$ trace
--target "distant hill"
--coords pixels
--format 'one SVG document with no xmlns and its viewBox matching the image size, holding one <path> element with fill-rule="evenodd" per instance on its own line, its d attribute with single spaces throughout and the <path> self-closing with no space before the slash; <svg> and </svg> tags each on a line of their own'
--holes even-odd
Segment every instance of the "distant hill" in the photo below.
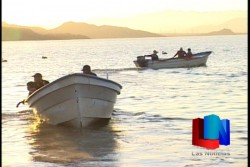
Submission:
<svg viewBox="0 0 250 167">
<path fill-rule="evenodd" d="M 217 30 L 219 31 L 214 31 L 206 33 L 167 33 L 163 35 L 170 37 L 177 36 L 205 36 L 220 35 L 235 35 L 246 34 L 244 33 L 234 33 L 232 30 L 224 28 L 225 29 Z"/>
<path fill-rule="evenodd" d="M 211 32 L 193 31 L 190 33 L 171 33 L 159 34 L 147 32 L 148 31 L 134 30 L 126 27 L 108 26 L 109 25 L 98 26 L 90 24 L 85 23 L 67 22 L 56 28 L 52 29 L 46 29 L 39 27 L 32 27 L 16 25 L 12 25 L 2 21 L 2 41 L 6 41 L 29 40 L 61 40 L 78 39 L 101 38 L 132 38 L 153 37 L 176 36 L 195 36 L 218 35 L 232 35 L 243 34 L 241 33 L 235 33 L 230 29 L 226 27 L 234 24 L 232 23 L 237 23 L 244 28 L 246 26 L 242 17 L 237 19 L 231 20 L 218 26 L 214 26 L 209 28 Z M 207 29 L 209 27 L 204 26 L 204 29 Z M 203 30 L 201 26 L 199 30 Z M 223 29 L 221 27 L 224 25 Z"/>
<path fill-rule="evenodd" d="M 130 29 L 125 27 L 105 26 L 98 26 L 85 23 L 81 23 L 69 22 L 65 23 L 58 27 L 50 30 L 47 30 L 43 28 L 37 27 L 31 27 L 25 26 L 13 25 L 3 22 L 2 25 L 2 41 L 6 41 L 27 40 L 56 40 L 77 39 L 100 38 L 125 38 L 148 37 L 161 37 L 162 35 L 152 33 L 144 31 Z"/>
<path fill-rule="evenodd" d="M 51 33 L 67 33 L 76 34 L 85 35 L 91 38 L 128 38 L 147 37 L 160 37 L 163 36 L 158 34 L 147 32 L 148 31 L 135 30 L 128 28 L 124 27 L 108 26 L 107 25 L 99 26 L 89 24 L 85 23 L 67 22 L 56 28 L 48 31 Z"/>
<path fill-rule="evenodd" d="M 112 18 L 108 18 L 104 17 L 90 20 L 90 23 L 94 23 L 112 25 L 116 26 L 129 27 L 133 29 L 137 29 L 151 32 L 164 34 L 167 33 L 207 33 L 213 31 L 219 30 L 225 28 L 230 29 L 236 33 L 248 33 L 247 26 L 247 11 L 234 10 L 218 11 L 188 11 L 166 10 L 154 12 L 149 12 L 144 14 L 140 14 L 122 18 L 118 18 L 114 17 Z"/>
<path fill-rule="evenodd" d="M 35 32 L 30 29 L 26 28 L 10 27 L 2 27 L 2 41 L 11 41 L 28 40 L 61 40 L 78 39 L 88 39 L 88 37 L 81 35 L 74 35 L 65 33 L 63 34 L 39 34 Z"/>
<path fill-rule="evenodd" d="M 236 33 L 247 33 L 248 29 L 247 20 L 247 18 L 243 17 L 239 18 L 237 18 L 231 19 L 227 21 L 217 25 L 207 25 L 197 26 L 190 29 L 186 30 L 188 32 L 205 33 L 213 31 L 216 31 L 220 29 L 225 29 L 223 28 L 229 29 Z"/>
<path fill-rule="evenodd" d="M 40 27 L 36 27 L 24 26 L 19 25 L 9 24 L 5 22 L 2 22 L 2 27 L 7 27 L 16 28 L 29 29 L 36 33 L 43 34 L 47 34 L 48 32 L 48 30 Z"/>
<path fill-rule="evenodd" d="M 208 35 L 235 35 L 234 31 L 233 33 L 232 30 L 228 29 L 222 29 L 222 30 L 210 32 L 205 34 Z"/>
</svg>

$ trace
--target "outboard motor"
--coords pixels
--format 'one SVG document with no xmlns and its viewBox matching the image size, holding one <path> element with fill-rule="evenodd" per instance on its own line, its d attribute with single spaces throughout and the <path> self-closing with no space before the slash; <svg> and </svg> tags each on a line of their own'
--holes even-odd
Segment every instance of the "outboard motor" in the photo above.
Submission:
<svg viewBox="0 0 250 167">
<path fill-rule="evenodd" d="M 140 67 L 146 67 L 147 65 L 147 59 L 146 61 L 145 56 L 137 56 L 137 63 L 138 63 Z"/>
</svg>

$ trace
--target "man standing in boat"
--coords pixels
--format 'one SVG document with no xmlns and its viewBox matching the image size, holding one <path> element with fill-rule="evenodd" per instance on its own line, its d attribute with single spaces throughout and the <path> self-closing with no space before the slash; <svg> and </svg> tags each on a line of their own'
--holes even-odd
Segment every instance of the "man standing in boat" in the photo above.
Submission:
<svg viewBox="0 0 250 167">
<path fill-rule="evenodd" d="M 96 74 L 91 71 L 91 67 L 88 65 L 84 65 L 82 69 L 83 73 L 89 75 L 98 76 Z"/>
<path fill-rule="evenodd" d="M 159 60 L 157 53 L 159 53 L 155 50 L 154 49 L 153 54 L 149 55 L 144 55 L 147 57 L 151 57 L 152 61 Z"/>
<path fill-rule="evenodd" d="M 33 74 L 35 84 L 35 88 L 38 89 L 49 83 L 49 81 L 45 80 L 43 80 L 42 75 L 43 74 L 37 73 L 34 75 Z"/>
<path fill-rule="evenodd" d="M 177 56 L 178 54 L 178 58 L 184 58 L 185 57 L 187 53 L 184 51 L 182 47 L 181 47 L 179 51 L 177 51 L 177 52 L 174 56 L 173 58 Z"/>
</svg>

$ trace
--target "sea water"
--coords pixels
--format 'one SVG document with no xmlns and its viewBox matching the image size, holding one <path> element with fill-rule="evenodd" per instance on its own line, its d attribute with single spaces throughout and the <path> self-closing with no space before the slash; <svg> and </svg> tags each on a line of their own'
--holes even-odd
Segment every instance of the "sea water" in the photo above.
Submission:
<svg viewBox="0 0 250 167">
<path fill-rule="evenodd" d="M 67 40 L 43 41 L 26 41 L 2 42 L 2 57 L 8 61 L 2 63 L 2 165 L 18 167 L 48 166 L 107 166 L 116 167 L 139 166 L 228 166 L 247 166 L 247 148 L 248 144 L 247 113 L 247 35 L 235 35 L 232 36 L 167 37 L 155 38 L 105 39 Z M 26 83 L 33 80 L 32 75 L 38 72 L 42 73 L 44 79 L 51 81 L 71 73 L 81 72 L 81 67 L 88 63 L 98 76 L 104 78 L 108 77 L 112 80 L 121 84 L 123 88 L 117 98 L 112 118 L 108 124 L 102 126 L 79 129 L 61 126 L 54 126 L 41 121 L 35 117 L 27 105 L 21 105 L 16 109 L 16 104 L 28 95 Z M 230 146 L 220 145 L 219 149 L 212 150 L 192 145 L 192 119 L 201 118 L 211 114 L 217 115 L 222 119 L 230 119 Z M 133 63 L 137 56 L 151 54 L 153 50 L 157 50 L 159 58 L 171 58 L 181 46 L 186 49 L 191 48 L 193 53 L 205 51 L 214 51 L 209 57 L 206 66 L 201 67 L 151 70 L 153 69 L 137 69 Z M 169 54 L 161 54 L 163 50 Z M 44 55 L 48 59 L 41 59 Z"/>
</svg>

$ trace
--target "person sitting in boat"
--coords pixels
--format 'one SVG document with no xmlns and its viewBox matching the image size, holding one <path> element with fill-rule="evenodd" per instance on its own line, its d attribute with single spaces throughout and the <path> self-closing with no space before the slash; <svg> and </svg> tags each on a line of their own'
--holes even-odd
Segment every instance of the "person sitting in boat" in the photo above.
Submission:
<svg viewBox="0 0 250 167">
<path fill-rule="evenodd" d="M 27 83 L 27 90 L 29 91 L 29 95 L 31 95 L 35 90 L 36 92 L 36 87 L 35 82 L 30 81 L 30 82 Z"/>
<path fill-rule="evenodd" d="M 50 82 L 46 80 L 43 80 L 42 75 L 43 74 L 37 73 L 36 74 L 32 76 L 34 77 L 35 88 L 38 89 L 44 86 Z"/>
<path fill-rule="evenodd" d="M 177 58 L 184 58 L 185 57 L 187 53 L 184 51 L 182 47 L 181 47 L 179 51 L 177 51 L 177 52 L 174 56 L 173 58 L 177 56 L 179 57 Z"/>
<path fill-rule="evenodd" d="M 91 71 L 91 67 L 88 65 L 84 65 L 82 69 L 84 75 L 85 74 L 89 75 L 98 76 L 96 74 Z"/>
<path fill-rule="evenodd" d="M 29 92 L 29 94 L 27 95 L 31 95 L 35 90 L 36 92 L 35 82 L 30 81 L 30 82 L 27 83 L 27 89 Z M 18 108 L 21 103 L 24 104 L 25 102 L 25 100 L 23 100 L 19 102 L 16 106 Z"/>
<path fill-rule="evenodd" d="M 144 55 L 147 57 L 151 57 L 151 60 L 154 61 L 159 60 L 157 53 L 159 53 L 155 50 L 154 49 L 153 54 L 149 55 Z"/>
<path fill-rule="evenodd" d="M 186 59 L 188 60 L 192 59 L 193 54 L 192 53 L 190 48 L 188 48 L 188 51 L 186 55 Z"/>
</svg>

